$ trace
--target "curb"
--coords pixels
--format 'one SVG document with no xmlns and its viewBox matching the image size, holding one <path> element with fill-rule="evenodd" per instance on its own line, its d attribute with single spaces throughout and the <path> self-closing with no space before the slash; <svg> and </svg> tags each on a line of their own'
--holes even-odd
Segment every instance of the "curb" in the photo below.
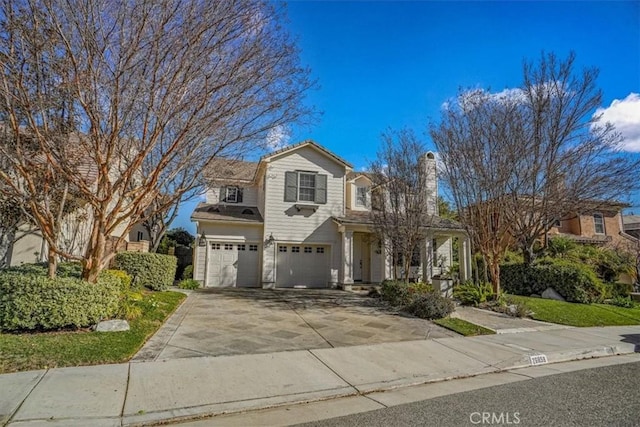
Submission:
<svg viewBox="0 0 640 427">
<path fill-rule="evenodd" d="M 532 353 L 523 357 L 520 363 L 498 368 L 489 366 L 477 372 L 426 380 L 419 378 L 404 378 L 384 383 L 379 383 L 374 387 L 361 391 L 354 387 L 347 387 L 317 392 L 244 401 L 228 402 L 134 415 L 126 415 L 122 417 L 120 425 L 124 427 L 137 427 L 150 426 L 208 418 L 223 415 L 229 415 L 274 408 L 329 400 L 353 396 L 365 396 L 374 393 L 396 390 L 402 388 L 443 382 L 489 374 L 501 373 L 516 369 L 573 361 L 629 354 L 636 353 L 632 350 L 615 346 L 602 346 L 576 350 L 555 352 L 546 354 Z M 547 362 L 538 362 L 545 357 Z"/>
</svg>

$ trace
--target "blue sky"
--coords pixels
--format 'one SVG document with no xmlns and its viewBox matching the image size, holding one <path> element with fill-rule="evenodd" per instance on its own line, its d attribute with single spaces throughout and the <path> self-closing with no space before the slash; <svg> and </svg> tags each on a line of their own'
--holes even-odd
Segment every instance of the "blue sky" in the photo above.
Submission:
<svg viewBox="0 0 640 427">
<path fill-rule="evenodd" d="M 310 67 L 319 84 L 319 89 L 309 93 L 308 102 L 323 113 L 314 126 L 290 128 L 289 143 L 311 138 L 352 163 L 359 170 L 375 157 L 381 134 L 385 129 L 408 127 L 423 135 L 427 146 L 433 147 L 425 131 L 430 120 L 438 120 L 442 103 L 455 95 L 459 88 L 481 87 L 496 92 L 521 84 L 523 59 L 537 59 L 543 50 L 564 57 L 572 50 L 577 54 L 577 66 L 594 66 L 600 69 L 599 86 L 604 91 L 603 108 L 607 118 L 617 123 L 628 136 L 629 151 L 640 152 L 640 83 L 640 2 L 593 2 L 482 2 L 385 2 L 295 1 L 288 4 L 289 28 L 302 50 L 302 62 Z M 173 225 L 196 229 L 188 220 L 194 204 L 184 204 L 180 216 Z M 632 198 L 635 213 L 640 213 L 640 197 Z"/>
</svg>

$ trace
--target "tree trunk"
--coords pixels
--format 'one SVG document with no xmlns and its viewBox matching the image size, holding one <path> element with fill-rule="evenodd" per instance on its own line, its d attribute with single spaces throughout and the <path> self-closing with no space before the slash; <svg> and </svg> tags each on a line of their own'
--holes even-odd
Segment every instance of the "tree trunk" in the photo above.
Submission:
<svg viewBox="0 0 640 427">
<path fill-rule="evenodd" d="M 104 266 L 104 261 L 106 253 L 106 236 L 100 229 L 99 224 L 94 224 L 92 232 L 92 238 L 88 247 L 83 266 L 82 279 L 83 279 L 91 283 L 96 283 L 100 272 L 101 272 Z"/>
<path fill-rule="evenodd" d="M 49 245 L 48 252 L 48 277 L 50 278 L 54 278 L 56 277 L 57 267 L 58 262 L 57 261 L 57 255 Z"/>
<path fill-rule="evenodd" d="M 525 243 L 522 248 L 523 256 L 525 265 L 529 266 L 532 264 L 536 257 L 533 247 L 534 246 L 533 242 L 532 244 Z"/>
<path fill-rule="evenodd" d="M 501 288 L 500 285 L 500 264 L 498 259 L 492 256 L 488 261 L 490 273 L 491 274 L 494 294 L 497 296 L 499 293 Z"/>
</svg>

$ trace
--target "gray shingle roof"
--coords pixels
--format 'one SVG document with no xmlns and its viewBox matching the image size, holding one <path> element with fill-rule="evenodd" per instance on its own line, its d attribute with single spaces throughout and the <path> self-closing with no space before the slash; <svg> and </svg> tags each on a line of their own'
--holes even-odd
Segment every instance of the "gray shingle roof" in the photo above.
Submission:
<svg viewBox="0 0 640 427">
<path fill-rule="evenodd" d="M 369 212 L 365 211 L 354 211 L 347 208 L 345 217 L 333 217 L 336 221 L 342 224 L 350 224 L 373 225 L 373 222 L 370 217 Z M 449 219 L 440 217 L 435 215 L 432 215 L 425 219 L 425 226 L 429 228 L 459 230 L 464 230 L 464 226 L 459 222 Z"/>
<path fill-rule="evenodd" d="M 192 220 L 217 221 L 231 221 L 241 223 L 263 223 L 263 219 L 257 207 L 246 206 L 226 205 L 200 203 L 194 211 L 191 217 Z"/>
<path fill-rule="evenodd" d="M 207 179 L 217 182 L 236 182 L 241 181 L 250 182 L 254 179 L 258 163 L 256 162 L 251 162 L 219 158 L 214 158 L 207 166 L 204 172 Z"/>
</svg>

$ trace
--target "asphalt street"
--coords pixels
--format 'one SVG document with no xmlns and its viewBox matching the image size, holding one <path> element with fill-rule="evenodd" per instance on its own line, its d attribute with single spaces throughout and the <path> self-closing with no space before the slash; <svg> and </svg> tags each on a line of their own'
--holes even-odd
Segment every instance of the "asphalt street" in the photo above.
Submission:
<svg viewBox="0 0 640 427">
<path fill-rule="evenodd" d="M 368 412 L 299 425 L 304 427 L 373 426 L 469 426 L 496 425 L 542 426 L 640 426 L 640 363 L 628 363 L 555 375 L 486 388 Z"/>
</svg>

